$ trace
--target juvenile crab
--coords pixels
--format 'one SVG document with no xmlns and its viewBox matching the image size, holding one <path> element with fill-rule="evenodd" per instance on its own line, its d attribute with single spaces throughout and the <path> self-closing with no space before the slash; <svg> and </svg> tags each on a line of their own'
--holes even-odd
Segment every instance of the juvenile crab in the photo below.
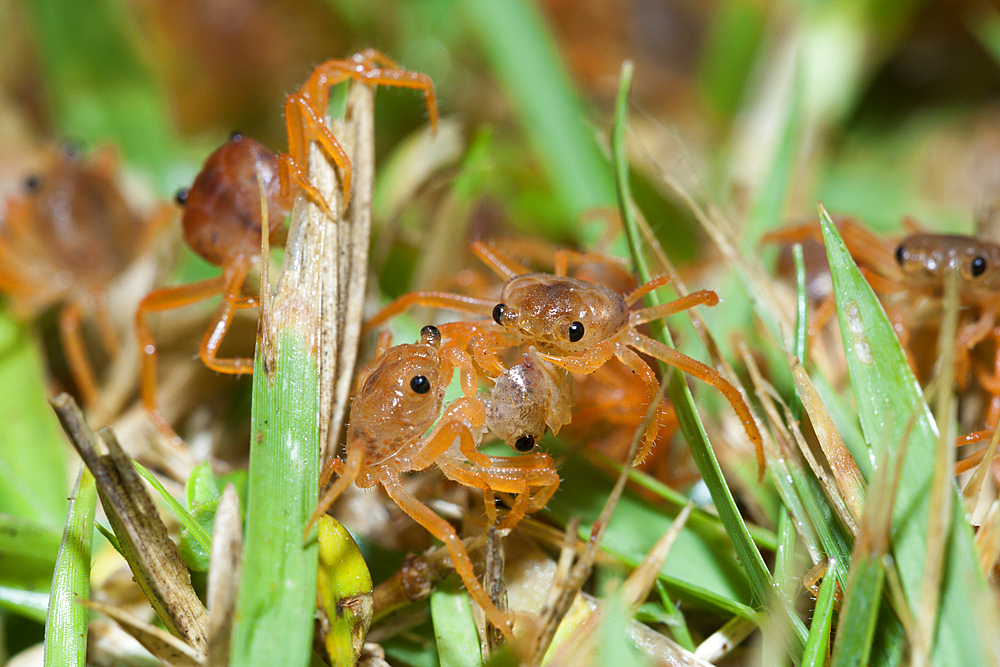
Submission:
<svg viewBox="0 0 1000 667">
<path fill-rule="evenodd" d="M 532 346 L 528 350 L 523 355 L 523 361 L 506 370 L 496 378 L 494 386 L 485 402 L 487 427 L 499 438 L 519 452 L 530 452 L 549 428 L 555 435 L 571 419 L 574 400 L 574 381 L 564 369 L 556 367 L 540 358 Z"/>
<path fill-rule="evenodd" d="M 731 404 L 756 449 L 760 475 L 764 470 L 762 439 L 752 414 L 739 392 L 714 369 L 640 333 L 637 329 L 639 325 L 677 313 L 697 305 L 716 305 L 719 297 L 711 290 L 698 291 L 665 304 L 632 311 L 631 307 L 650 291 L 667 283 L 668 278 L 657 278 L 625 296 L 604 286 L 565 276 L 567 263 L 589 255 L 565 253 L 556 258 L 556 274 L 531 273 L 523 266 L 477 241 L 472 244 L 472 251 L 506 281 L 498 301 L 439 292 L 418 291 L 406 294 L 387 306 L 365 324 L 368 329 L 417 304 L 491 316 L 499 328 L 487 329 L 479 322 L 467 324 L 474 330 L 469 335 L 470 345 L 477 362 L 488 372 L 498 375 L 506 371 L 496 355 L 498 350 L 524 344 L 533 345 L 542 359 L 573 374 L 584 375 L 594 372 L 614 356 L 635 373 L 645 385 L 648 400 L 652 401 L 658 392 L 658 380 L 650 367 L 637 353 L 643 353 L 696 377 L 718 389 Z M 654 444 L 659 425 L 658 412 L 646 430 L 643 445 L 636 459 L 641 462 Z M 461 323 L 451 323 L 449 327 L 460 328 Z"/>
<path fill-rule="evenodd" d="M 157 402 L 157 347 L 147 320 L 149 314 L 179 308 L 221 294 L 222 299 L 201 341 L 199 356 L 207 367 L 218 372 L 233 374 L 248 374 L 253 372 L 253 358 L 218 358 L 217 352 L 237 310 L 257 306 L 256 298 L 244 296 L 244 283 L 249 272 L 260 264 L 262 227 L 261 184 L 266 202 L 269 240 L 275 245 L 283 244 L 285 232 L 284 221 L 292 202 L 289 196 L 281 192 L 278 176 L 278 157 L 264 145 L 252 138 L 234 132 L 227 141 L 209 156 L 191 187 L 178 193 L 177 200 L 184 208 L 182 222 L 184 237 L 191 249 L 207 261 L 224 269 L 220 276 L 195 283 L 158 289 L 148 294 L 141 302 L 135 316 L 135 325 L 141 352 L 141 392 L 143 403 L 155 425 L 171 438 L 177 436 L 160 411 Z"/>
<path fill-rule="evenodd" d="M 971 444 L 991 435 L 1000 420 L 1000 282 L 1000 245 L 970 236 L 924 233 L 912 219 L 904 219 L 904 225 L 911 233 L 897 241 L 875 234 L 856 220 L 842 217 L 834 220 L 846 246 L 874 291 L 879 295 L 896 332 L 913 365 L 919 365 L 910 346 L 912 329 L 936 318 L 940 313 L 947 275 L 953 271 L 959 278 L 959 328 L 954 342 L 956 383 L 964 390 L 972 374 L 991 398 L 985 419 L 986 429 L 958 438 L 957 444 Z M 768 235 L 766 240 L 790 243 L 811 239 L 823 241 L 819 225 L 812 223 L 779 230 Z M 991 337 L 993 341 L 992 362 L 985 367 L 972 367 L 973 351 Z M 832 295 L 821 304 L 810 328 L 814 334 L 835 310 Z M 983 450 L 957 463 L 956 470 L 961 472 L 978 464 L 984 454 Z"/>
<path fill-rule="evenodd" d="M 476 397 L 476 375 L 468 354 L 456 346 L 442 343 L 440 330 L 433 326 L 424 327 L 416 344 L 401 344 L 382 351 L 363 374 L 351 407 L 344 460 L 333 458 L 319 480 L 325 485 L 335 472 L 339 477 L 323 496 L 306 528 L 307 534 L 313 523 L 352 482 L 363 488 L 381 485 L 392 500 L 406 513 L 444 543 L 465 586 L 492 623 L 511 639 L 511 620 L 495 606 L 475 576 L 471 559 L 454 528 L 405 489 L 399 475 L 437 465 L 449 480 L 484 491 L 486 512 L 491 522 L 496 522 L 495 492 L 518 494 L 500 528 L 512 528 L 524 515 L 544 507 L 560 482 L 549 456 L 539 453 L 512 458 L 488 456 L 477 450 L 486 416 L 482 402 Z M 464 395 L 443 408 L 444 391 L 455 369 L 459 369 Z"/>
<path fill-rule="evenodd" d="M 24 179 L 21 192 L 6 202 L 7 213 L 0 229 L 0 288 L 10 300 L 12 310 L 17 317 L 31 318 L 50 306 L 62 302 L 59 318 L 59 330 L 64 353 L 74 380 L 85 404 L 92 407 L 98 402 L 98 383 L 80 331 L 85 312 L 93 312 L 104 348 L 113 357 L 119 350 L 119 341 L 107 302 L 106 288 L 145 248 L 150 237 L 167 219 L 169 211 L 161 208 L 147 220 L 139 216 L 125 199 L 117 183 L 118 158 L 111 148 L 100 149 L 84 159 L 74 145 L 66 145 L 47 156 L 44 166 Z"/>
</svg>

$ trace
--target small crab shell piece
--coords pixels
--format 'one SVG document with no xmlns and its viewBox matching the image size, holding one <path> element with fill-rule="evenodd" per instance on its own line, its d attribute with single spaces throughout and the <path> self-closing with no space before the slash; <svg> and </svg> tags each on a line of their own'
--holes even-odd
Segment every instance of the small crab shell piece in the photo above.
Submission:
<svg viewBox="0 0 1000 667">
<path fill-rule="evenodd" d="M 495 385 L 490 395 L 486 400 L 486 426 L 496 435 L 519 452 L 530 452 L 543 436 L 547 426 L 555 434 L 571 420 L 574 400 L 574 382 L 568 372 L 541 359 L 532 347 L 524 354 L 522 363 L 516 365 L 497 377 Z"/>
<path fill-rule="evenodd" d="M 493 310 L 494 320 L 509 331 L 513 331 L 542 348 L 564 354 L 572 354 L 588 349 L 596 343 L 610 338 L 629 325 L 629 306 L 621 294 L 603 286 L 568 277 L 532 273 L 514 277 L 506 283 L 501 293 L 500 302 Z"/>
<path fill-rule="evenodd" d="M 895 257 L 909 289 L 934 296 L 942 296 L 947 271 L 957 270 L 962 281 L 959 292 L 961 301 L 964 305 L 983 306 L 1000 302 L 1000 245 L 967 236 L 918 233 L 904 238 L 896 248 Z"/>
</svg>

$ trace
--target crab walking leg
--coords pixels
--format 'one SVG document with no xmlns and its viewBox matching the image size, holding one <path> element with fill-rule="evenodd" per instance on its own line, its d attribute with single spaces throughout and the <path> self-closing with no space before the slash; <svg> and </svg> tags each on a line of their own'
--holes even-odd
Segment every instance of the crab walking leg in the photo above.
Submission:
<svg viewBox="0 0 1000 667">
<path fill-rule="evenodd" d="M 290 95 L 286 101 L 285 112 L 288 136 L 289 152 L 279 157 L 279 175 L 280 185 L 283 193 L 290 193 L 292 181 L 299 185 L 327 216 L 333 217 L 327 202 L 309 181 L 305 172 L 301 165 L 306 164 L 308 144 L 311 138 L 318 142 L 333 161 L 342 175 L 343 183 L 343 206 L 346 210 L 350 200 L 352 168 L 347 154 L 313 107 L 300 95 Z"/>
<path fill-rule="evenodd" d="M 507 516 L 498 527 L 502 529 L 513 528 L 526 515 L 544 508 L 559 487 L 560 479 L 551 458 L 542 452 L 516 457 L 504 457 L 488 456 L 488 466 L 469 469 L 451 460 L 440 461 L 439 465 L 447 476 L 457 482 L 484 490 L 487 501 L 487 514 L 495 513 L 495 504 L 491 509 L 489 502 L 494 492 L 518 494 L 515 502 Z M 540 488 L 533 496 L 530 492 L 531 488 Z M 491 516 L 491 521 L 495 521 L 495 516 Z"/>
<path fill-rule="evenodd" d="M 395 474 L 383 474 L 379 479 L 391 499 L 406 513 L 444 543 L 450 554 L 455 568 L 470 595 L 479 605 L 489 620 L 502 632 L 509 642 L 513 642 L 512 621 L 509 614 L 500 611 L 486 593 L 475 574 L 472 562 L 461 539 L 451 525 L 405 490 Z"/>
<path fill-rule="evenodd" d="M 472 251 L 477 257 L 500 277 L 506 280 L 509 280 L 518 276 L 530 273 L 528 268 L 497 250 L 480 241 L 474 241 L 471 246 Z"/>
<path fill-rule="evenodd" d="M 656 400 L 659 389 L 659 383 L 654 373 L 647 363 L 633 351 L 625 346 L 620 346 L 617 355 L 622 362 L 640 378 L 646 388 L 648 402 L 643 407 L 648 411 L 649 406 Z M 651 416 L 644 437 L 643 443 L 635 458 L 635 463 L 640 463 L 644 461 L 655 443 L 660 427 L 660 409 L 655 409 Z"/>
<path fill-rule="evenodd" d="M 135 323 L 141 358 L 140 391 L 143 403 L 158 429 L 170 438 L 179 438 L 158 408 L 157 393 L 157 345 L 146 319 L 148 313 L 160 312 L 185 306 L 214 296 L 225 288 L 226 276 L 218 276 L 201 282 L 173 287 L 163 288 L 150 293 L 140 303 L 135 316 Z"/>
<path fill-rule="evenodd" d="M 367 332 L 395 316 L 404 312 L 415 306 L 438 308 L 487 316 L 491 315 L 495 302 L 490 300 L 458 295 L 445 292 L 419 291 L 406 294 L 392 302 L 363 324 L 363 332 Z"/>
<path fill-rule="evenodd" d="M 317 66 L 311 76 L 299 92 L 314 104 L 323 116 L 326 112 L 330 88 L 349 79 L 354 79 L 375 86 L 380 85 L 415 89 L 423 92 L 431 127 L 437 129 L 439 114 L 436 97 L 432 80 L 425 74 L 403 70 L 397 62 L 375 49 L 368 49 L 347 59 L 335 59 L 326 61 Z"/>
<path fill-rule="evenodd" d="M 700 290 L 669 302 L 635 311 L 630 317 L 632 326 L 642 324 L 675 314 L 692 308 L 699 305 L 716 306 L 719 302 L 719 296 L 712 290 Z M 647 286 L 643 285 L 625 300 L 631 305 L 634 301 L 631 297 Z"/>
<path fill-rule="evenodd" d="M 304 529 L 303 539 L 307 539 L 312 527 L 319 519 L 333 504 L 346 488 L 355 482 L 361 469 L 364 456 L 364 447 L 353 447 L 348 450 L 346 464 L 338 458 L 332 459 L 322 472 L 320 480 L 321 486 L 328 482 L 332 474 L 336 472 L 339 476 L 337 481 L 324 494 L 317 504 Z"/>
<path fill-rule="evenodd" d="M 762 480 L 766 464 L 764 456 L 762 437 L 751 412 L 742 396 L 733 385 L 716 371 L 703 363 L 689 357 L 666 345 L 633 331 L 628 336 L 628 344 L 640 352 L 658 359 L 688 374 L 698 378 L 720 391 L 729 402 L 742 422 L 748 436 L 755 447 L 759 473 L 758 477 Z"/>
<path fill-rule="evenodd" d="M 97 405 L 98 392 L 95 374 L 86 352 L 86 348 L 81 333 L 81 325 L 82 311 L 80 305 L 74 301 L 64 306 L 59 315 L 59 331 L 62 344 L 71 373 L 85 404 L 92 407 Z"/>
<path fill-rule="evenodd" d="M 203 337 L 200 347 L 200 357 L 207 367 L 218 372 L 230 374 L 253 374 L 254 360 L 248 357 L 220 358 L 216 356 L 218 350 L 232 321 L 234 309 L 243 309 L 251 306 L 245 301 L 239 298 L 243 277 L 247 272 L 243 269 L 231 271 L 224 274 L 224 278 L 228 277 L 222 299 L 210 324 Z"/>
</svg>

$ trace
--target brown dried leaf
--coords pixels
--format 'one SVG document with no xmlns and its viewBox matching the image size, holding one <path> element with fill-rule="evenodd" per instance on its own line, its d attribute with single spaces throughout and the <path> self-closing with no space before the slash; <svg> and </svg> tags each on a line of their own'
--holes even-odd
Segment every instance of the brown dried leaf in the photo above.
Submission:
<svg viewBox="0 0 1000 667">
<path fill-rule="evenodd" d="M 111 605 L 96 601 L 80 600 L 80 604 L 108 616 L 133 637 L 155 657 L 169 667 L 198 667 L 205 664 L 205 656 L 190 647 L 179 639 L 159 628 L 137 618 L 126 612 Z"/>
<path fill-rule="evenodd" d="M 207 612 L 190 584 L 190 575 L 155 506 L 132 463 L 109 428 L 102 429 L 100 439 L 87 425 L 79 408 L 69 395 L 64 394 L 50 400 L 64 429 L 95 478 L 102 504 L 136 581 L 168 630 L 199 651 L 204 651 L 207 643 Z M 98 450 L 101 440 L 109 452 L 102 456 Z"/>
</svg>

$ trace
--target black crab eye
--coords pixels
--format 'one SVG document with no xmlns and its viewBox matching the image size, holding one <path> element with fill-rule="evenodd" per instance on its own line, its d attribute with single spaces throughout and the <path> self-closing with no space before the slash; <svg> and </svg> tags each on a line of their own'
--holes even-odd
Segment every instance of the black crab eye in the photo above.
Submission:
<svg viewBox="0 0 1000 667">
<path fill-rule="evenodd" d="M 492 314 L 494 321 L 499 325 L 503 324 L 502 320 L 504 311 L 506 307 L 503 303 L 498 303 L 494 308 Z"/>
<path fill-rule="evenodd" d="M 898 264 L 902 266 L 907 257 L 907 253 L 904 249 L 903 245 L 898 245 L 895 253 L 895 257 Z"/>
<path fill-rule="evenodd" d="M 32 193 L 37 191 L 41 188 L 42 180 L 38 174 L 29 174 L 24 181 L 24 187 L 27 192 Z"/>
<path fill-rule="evenodd" d="M 416 394 L 425 394 L 429 392 L 431 388 L 431 384 L 427 377 L 423 375 L 416 375 L 410 381 L 410 387 Z"/>
<path fill-rule="evenodd" d="M 524 453 L 529 452 L 535 447 L 535 438 L 531 435 L 523 435 L 517 439 L 513 447 L 519 452 Z"/>
<path fill-rule="evenodd" d="M 177 204 L 181 206 L 185 206 L 188 199 L 189 193 L 189 189 L 179 189 L 175 195 L 175 200 Z"/>
<path fill-rule="evenodd" d="M 986 259 L 981 256 L 976 256 L 971 263 L 971 274 L 973 277 L 977 277 L 981 275 L 986 271 L 987 265 Z"/>
<path fill-rule="evenodd" d="M 577 342 L 583 338 L 585 330 L 583 325 L 580 321 L 575 321 L 568 327 L 568 333 L 570 342 Z"/>
<path fill-rule="evenodd" d="M 438 328 L 433 325 L 426 325 L 420 330 L 421 341 L 436 347 L 441 342 L 441 334 Z"/>
</svg>

